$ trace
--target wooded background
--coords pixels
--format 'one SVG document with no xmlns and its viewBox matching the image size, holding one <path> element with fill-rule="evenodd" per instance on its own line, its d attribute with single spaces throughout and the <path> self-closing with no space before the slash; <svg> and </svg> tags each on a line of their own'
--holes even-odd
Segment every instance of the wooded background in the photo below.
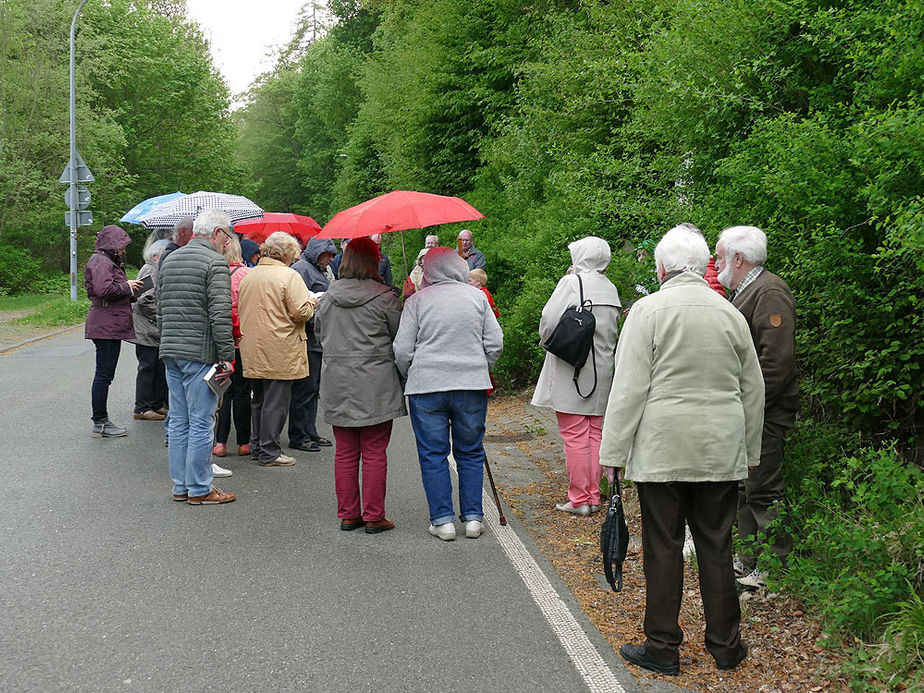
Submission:
<svg viewBox="0 0 924 693">
<path fill-rule="evenodd" d="M 489 284 L 501 309 L 506 347 L 496 375 L 509 386 L 529 385 L 542 362 L 536 332 L 540 310 L 568 265 L 567 243 L 590 234 L 604 237 L 615 251 L 610 276 L 628 301 L 636 283 L 651 282 L 651 267 L 635 261 L 633 248 L 685 220 L 702 228 L 712 242 L 723 227 L 750 223 L 768 232 L 769 268 L 790 283 L 798 305 L 798 353 L 805 407 L 789 449 L 787 523 L 801 548 L 784 584 L 815 602 L 834 638 L 890 642 L 894 646 L 871 665 L 863 647 L 853 660 L 859 679 L 891 675 L 919 681 L 924 635 L 924 485 L 922 289 L 924 222 L 924 5 L 916 0 L 661 0 L 520 2 L 512 0 L 329 0 L 326 21 L 308 4 L 273 70 L 259 77 L 233 113 L 227 88 L 212 64 L 201 31 L 186 18 L 184 2 L 88 2 L 78 31 L 78 146 L 97 179 L 91 186 L 96 225 L 81 232 L 81 259 L 91 251 L 94 233 L 143 198 L 176 190 L 216 189 L 248 195 L 267 210 L 307 213 L 323 224 L 339 210 L 394 188 L 463 196 L 487 216 L 469 226 L 488 261 Z M 67 285 L 63 191 L 57 179 L 67 160 L 67 31 L 75 3 L 62 0 L 4 0 L 0 10 L 0 291 L 51 290 Z M 396 237 L 385 237 L 398 280 L 404 277 Z M 412 258 L 422 245 L 423 232 L 407 234 Z M 439 229 L 443 244 L 453 245 L 458 225 Z"/>
</svg>

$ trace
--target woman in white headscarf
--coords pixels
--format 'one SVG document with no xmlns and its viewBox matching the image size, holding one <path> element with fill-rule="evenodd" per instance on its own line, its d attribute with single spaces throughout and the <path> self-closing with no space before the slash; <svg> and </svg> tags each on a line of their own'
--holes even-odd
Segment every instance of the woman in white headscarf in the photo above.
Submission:
<svg viewBox="0 0 924 693">
<path fill-rule="evenodd" d="M 569 244 L 573 272 L 563 276 L 542 312 L 539 329 L 540 341 L 544 343 L 555 329 L 563 312 L 568 308 L 580 304 L 581 287 L 585 301 L 590 301 L 596 322 L 593 351 L 578 376 L 579 393 L 574 378 L 574 366 L 547 352 L 532 402 L 534 406 L 548 407 L 556 411 L 569 479 L 568 502 L 555 505 L 557 510 L 585 516 L 600 509 L 599 482 L 602 476 L 599 458 L 603 416 L 613 380 L 614 360 L 621 304 L 617 289 L 604 273 L 611 260 L 611 252 L 606 240 L 591 236 Z"/>
</svg>

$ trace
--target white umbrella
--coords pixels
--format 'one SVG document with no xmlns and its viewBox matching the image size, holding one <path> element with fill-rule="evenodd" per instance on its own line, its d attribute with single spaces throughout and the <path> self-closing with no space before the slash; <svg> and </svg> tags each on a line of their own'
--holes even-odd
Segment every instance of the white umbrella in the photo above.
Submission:
<svg viewBox="0 0 924 693">
<path fill-rule="evenodd" d="M 243 196 L 212 192 L 199 191 L 153 207 L 142 214 L 136 222 L 147 228 L 173 228 L 178 221 L 184 218 L 195 218 L 202 210 L 213 209 L 222 210 L 228 214 L 232 223 L 247 219 L 262 217 L 264 213 L 263 209 L 247 198 Z"/>
</svg>

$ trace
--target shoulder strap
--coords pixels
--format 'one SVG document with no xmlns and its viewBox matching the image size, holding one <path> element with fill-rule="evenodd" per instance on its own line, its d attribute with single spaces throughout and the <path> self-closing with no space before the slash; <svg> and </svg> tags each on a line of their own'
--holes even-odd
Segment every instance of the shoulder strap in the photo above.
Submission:
<svg viewBox="0 0 924 693">
<path fill-rule="evenodd" d="M 234 274 L 237 270 L 241 268 L 241 265 L 236 265 L 231 271 L 229 276 Z"/>
</svg>

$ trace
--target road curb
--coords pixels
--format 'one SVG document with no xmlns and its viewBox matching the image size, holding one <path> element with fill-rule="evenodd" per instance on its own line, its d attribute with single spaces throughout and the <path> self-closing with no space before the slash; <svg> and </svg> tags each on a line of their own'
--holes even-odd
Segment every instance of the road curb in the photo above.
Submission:
<svg viewBox="0 0 924 693">
<path fill-rule="evenodd" d="M 4 347 L 0 347 L 0 355 L 8 353 L 29 345 L 72 331 L 82 326 L 85 323 L 79 323 L 81 324 L 74 325 L 40 336 L 28 339 L 16 344 Z"/>
</svg>

